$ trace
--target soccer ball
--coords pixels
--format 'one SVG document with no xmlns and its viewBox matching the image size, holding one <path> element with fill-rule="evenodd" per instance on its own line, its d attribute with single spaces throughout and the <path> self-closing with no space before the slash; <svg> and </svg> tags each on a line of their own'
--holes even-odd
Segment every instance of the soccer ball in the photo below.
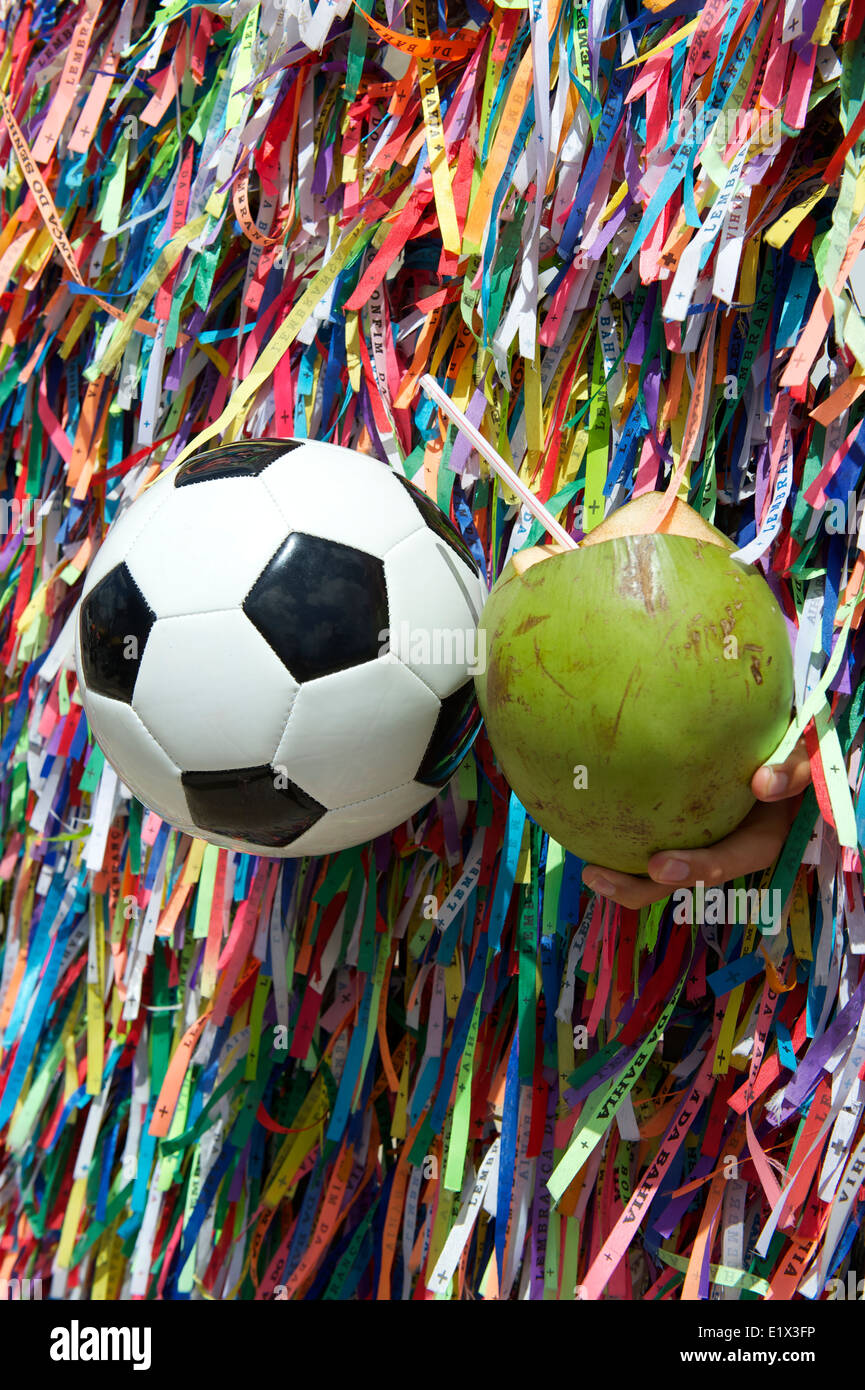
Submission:
<svg viewBox="0 0 865 1390">
<path fill-rule="evenodd" d="M 156 480 L 112 525 L 88 573 L 75 626 L 75 660 L 84 711 L 96 740 L 124 783 L 148 807 L 181 830 L 231 849 L 278 857 L 326 854 L 366 841 L 404 822 L 446 785 L 473 742 L 481 723 L 472 680 L 478 620 L 488 593 L 471 553 L 448 519 L 425 494 L 378 459 L 310 439 L 230 443 L 206 452 Z"/>
</svg>

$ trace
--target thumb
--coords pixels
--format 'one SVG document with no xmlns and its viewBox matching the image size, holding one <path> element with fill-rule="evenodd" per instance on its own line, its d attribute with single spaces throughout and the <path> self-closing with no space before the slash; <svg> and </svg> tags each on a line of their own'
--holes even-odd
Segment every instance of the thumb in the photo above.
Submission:
<svg viewBox="0 0 865 1390">
<path fill-rule="evenodd" d="M 810 764 L 804 739 L 801 739 L 785 762 L 778 764 L 768 764 L 758 768 L 752 779 L 751 790 L 760 801 L 775 801 L 797 795 L 807 787 L 811 780 Z"/>
</svg>

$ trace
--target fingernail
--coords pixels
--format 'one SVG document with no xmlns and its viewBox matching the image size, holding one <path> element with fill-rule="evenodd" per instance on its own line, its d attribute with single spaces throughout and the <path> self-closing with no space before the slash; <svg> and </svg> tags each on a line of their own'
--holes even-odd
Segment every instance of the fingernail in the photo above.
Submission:
<svg viewBox="0 0 865 1390">
<path fill-rule="evenodd" d="M 592 891 L 603 896 L 612 896 L 615 891 L 614 885 L 607 879 L 601 875 L 597 874 L 593 874 L 588 876 L 584 875 L 583 880 L 584 884 Z"/>
<path fill-rule="evenodd" d="M 685 861 L 672 858 L 664 861 L 658 870 L 653 876 L 664 882 L 678 882 L 688 877 L 690 870 L 690 865 Z"/>
<path fill-rule="evenodd" d="M 786 791 L 789 785 L 789 779 L 788 774 L 782 771 L 774 769 L 769 769 L 770 776 L 767 791 L 767 795 L 772 796 L 780 796 Z"/>
</svg>

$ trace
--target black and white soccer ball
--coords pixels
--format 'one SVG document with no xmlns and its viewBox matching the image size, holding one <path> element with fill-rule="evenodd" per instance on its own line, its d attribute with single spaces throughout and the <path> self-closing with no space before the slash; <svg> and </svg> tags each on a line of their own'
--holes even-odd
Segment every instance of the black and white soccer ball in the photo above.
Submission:
<svg viewBox="0 0 865 1390">
<path fill-rule="evenodd" d="M 377 459 L 312 439 L 230 443 L 206 452 L 159 478 L 113 523 L 87 575 L 75 628 L 75 661 L 84 709 L 94 736 L 121 779 L 144 805 L 181 830 L 227 848 L 280 857 L 332 853 L 390 831 L 430 801 L 454 774 L 481 725 L 471 674 L 476 658 L 477 623 L 488 592 L 469 550 L 450 522 L 423 492 Z"/>
</svg>

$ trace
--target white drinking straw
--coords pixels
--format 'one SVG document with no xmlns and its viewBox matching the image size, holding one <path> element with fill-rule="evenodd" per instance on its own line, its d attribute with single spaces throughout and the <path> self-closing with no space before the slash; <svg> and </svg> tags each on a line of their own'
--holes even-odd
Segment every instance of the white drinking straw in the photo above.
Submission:
<svg viewBox="0 0 865 1390">
<path fill-rule="evenodd" d="M 427 374 L 420 378 L 421 386 L 486 460 L 494 471 L 524 503 L 544 526 L 547 532 L 552 535 L 565 547 L 571 549 L 579 548 L 578 544 L 525 485 L 505 461 L 456 406 L 431 375 Z"/>
</svg>

